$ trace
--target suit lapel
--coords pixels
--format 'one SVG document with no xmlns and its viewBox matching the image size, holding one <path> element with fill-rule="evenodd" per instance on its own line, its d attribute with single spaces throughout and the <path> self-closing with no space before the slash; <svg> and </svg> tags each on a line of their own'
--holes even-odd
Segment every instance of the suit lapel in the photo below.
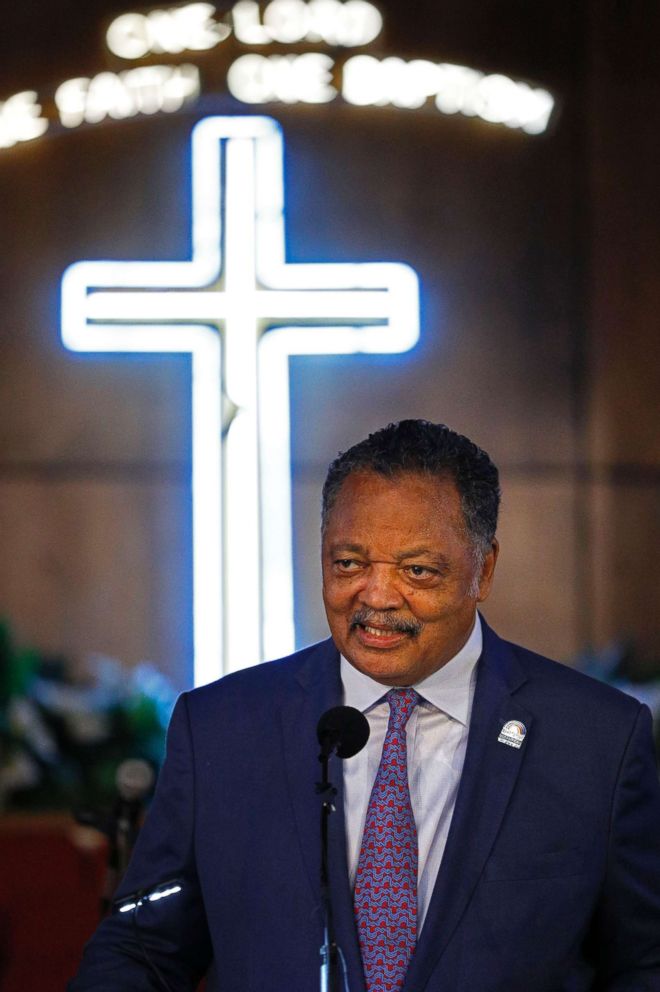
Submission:
<svg viewBox="0 0 660 992">
<path fill-rule="evenodd" d="M 467 906 L 495 840 L 525 754 L 525 743 L 518 749 L 498 742 L 499 731 L 508 720 L 521 720 L 529 731 L 532 715 L 516 702 L 513 693 L 526 679 L 510 647 L 493 633 L 483 621 L 484 649 L 480 659 L 465 760 L 455 808 L 443 858 L 422 933 L 405 981 L 403 992 L 420 992 L 447 945 Z"/>
<path fill-rule="evenodd" d="M 288 694 L 281 710 L 283 742 L 289 795 L 292 801 L 302 859 L 320 913 L 320 832 L 321 798 L 315 794 L 315 784 L 321 777 L 316 728 L 320 716 L 326 709 L 343 703 L 338 652 L 331 641 L 325 641 L 310 651 L 297 676 L 298 692 Z M 334 812 L 329 819 L 329 860 L 332 904 L 337 942 L 346 959 L 352 992 L 363 992 L 362 966 L 354 921 L 346 853 L 346 836 L 343 803 L 343 777 L 341 761 L 334 756 L 330 762 L 330 779 L 337 790 Z"/>
</svg>

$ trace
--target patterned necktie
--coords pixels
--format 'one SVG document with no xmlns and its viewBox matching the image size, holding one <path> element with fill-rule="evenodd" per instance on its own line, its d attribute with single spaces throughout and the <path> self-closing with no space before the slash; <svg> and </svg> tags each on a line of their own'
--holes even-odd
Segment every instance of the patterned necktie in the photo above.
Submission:
<svg viewBox="0 0 660 992">
<path fill-rule="evenodd" d="M 410 798 L 407 770 L 406 724 L 420 697 L 413 689 L 392 689 L 386 697 L 390 706 L 390 716 L 381 758 L 369 801 L 355 881 L 354 906 L 366 983 L 367 992 L 397 992 L 401 987 L 416 943 L 418 850 L 417 835 Z"/>
</svg>

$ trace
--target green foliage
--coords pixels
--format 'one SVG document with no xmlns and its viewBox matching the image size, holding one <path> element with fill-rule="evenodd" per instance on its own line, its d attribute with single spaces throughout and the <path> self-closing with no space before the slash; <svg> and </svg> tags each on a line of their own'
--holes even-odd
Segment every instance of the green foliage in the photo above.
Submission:
<svg viewBox="0 0 660 992">
<path fill-rule="evenodd" d="M 116 768 L 126 758 L 143 758 L 157 768 L 163 759 L 166 728 L 177 693 L 155 666 L 143 663 L 128 671 L 114 659 L 96 658 L 90 683 L 75 682 L 69 675 L 69 666 L 60 659 L 49 659 L 30 649 L 15 649 L 7 622 L 0 623 L 0 810 L 41 810 L 87 806 L 99 808 L 113 804 Z"/>
</svg>

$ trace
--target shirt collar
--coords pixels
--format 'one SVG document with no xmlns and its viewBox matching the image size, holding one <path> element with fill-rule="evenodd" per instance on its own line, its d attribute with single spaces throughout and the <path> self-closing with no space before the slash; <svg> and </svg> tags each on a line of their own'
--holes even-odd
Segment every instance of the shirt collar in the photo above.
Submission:
<svg viewBox="0 0 660 992">
<path fill-rule="evenodd" d="M 414 686 L 426 702 L 467 726 L 469 718 L 472 682 L 476 664 L 482 652 L 483 637 L 480 618 L 478 614 L 467 642 L 458 653 L 443 666 Z M 345 657 L 341 656 L 341 677 L 343 689 L 344 703 L 365 712 L 381 700 L 389 689 L 353 667 Z"/>
</svg>

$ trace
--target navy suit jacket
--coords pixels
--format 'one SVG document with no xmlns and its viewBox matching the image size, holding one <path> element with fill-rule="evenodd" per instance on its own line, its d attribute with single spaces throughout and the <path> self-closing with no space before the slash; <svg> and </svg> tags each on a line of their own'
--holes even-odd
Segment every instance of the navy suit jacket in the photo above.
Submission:
<svg viewBox="0 0 660 992">
<path fill-rule="evenodd" d="M 446 849 L 424 927 L 406 978 L 403 992 L 660 992 L 660 797 L 648 709 L 630 697 L 499 638 L 484 623 L 484 650 L 480 661 L 464 768 Z M 171 721 L 167 755 L 154 800 L 121 890 L 124 895 L 177 877 L 183 891 L 138 910 L 139 936 L 151 959 L 174 990 L 194 989 L 199 976 L 208 971 L 207 992 L 311 992 L 318 987 L 320 933 L 318 765 L 315 727 L 322 711 L 341 702 L 338 651 L 329 640 L 284 659 L 238 673 L 180 697 Z M 162 988 L 145 958 L 129 912 L 106 919 L 89 945 L 71 992 L 121 992 Z M 365 992 L 347 871 L 340 763 L 335 757 L 331 775 L 338 788 L 337 811 L 330 820 L 330 869 L 337 938 L 347 961 L 351 992 Z M 498 741 L 499 731 L 508 719 L 522 721 L 528 732 L 519 750 Z"/>
</svg>

